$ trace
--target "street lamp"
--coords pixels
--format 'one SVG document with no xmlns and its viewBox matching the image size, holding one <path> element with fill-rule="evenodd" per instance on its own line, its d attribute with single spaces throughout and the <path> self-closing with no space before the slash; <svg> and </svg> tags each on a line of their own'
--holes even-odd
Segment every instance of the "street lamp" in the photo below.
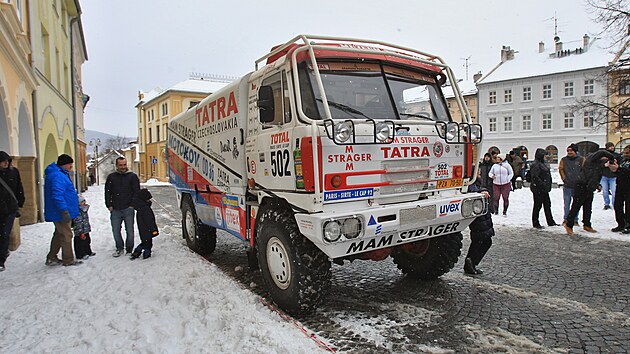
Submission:
<svg viewBox="0 0 630 354">
<path fill-rule="evenodd" d="M 91 139 L 89 143 L 89 146 L 93 147 L 93 152 L 95 155 L 94 162 L 95 160 L 94 172 L 96 175 L 96 184 L 99 185 L 98 161 L 98 148 L 101 144 L 101 142 L 100 138 L 95 138 L 97 139 Z"/>
</svg>

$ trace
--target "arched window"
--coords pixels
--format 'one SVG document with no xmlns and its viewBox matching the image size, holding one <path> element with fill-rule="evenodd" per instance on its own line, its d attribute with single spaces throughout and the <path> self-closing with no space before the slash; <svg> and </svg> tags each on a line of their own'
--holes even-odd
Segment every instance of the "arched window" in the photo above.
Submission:
<svg viewBox="0 0 630 354">
<path fill-rule="evenodd" d="M 554 145 L 550 145 L 545 148 L 545 149 L 547 153 L 546 159 L 548 163 L 550 163 L 554 164 L 558 163 L 558 148 Z"/>
</svg>

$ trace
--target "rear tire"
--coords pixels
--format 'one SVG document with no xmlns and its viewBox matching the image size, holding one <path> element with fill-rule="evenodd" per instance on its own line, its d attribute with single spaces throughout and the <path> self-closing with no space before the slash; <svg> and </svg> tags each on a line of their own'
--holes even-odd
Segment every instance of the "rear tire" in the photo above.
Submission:
<svg viewBox="0 0 630 354">
<path fill-rule="evenodd" d="M 331 271 L 331 265 L 327 256 L 316 247 L 313 243 L 300 233 L 293 215 L 290 211 L 279 208 L 271 208 L 262 212 L 257 224 L 256 246 L 258 254 L 258 259 L 264 282 L 268 289 L 274 302 L 282 309 L 294 316 L 305 314 L 314 310 L 323 300 L 330 287 Z"/>
<path fill-rule="evenodd" d="M 424 240 L 415 242 L 405 248 L 405 245 L 397 247 L 392 254 L 393 261 L 402 272 L 411 278 L 422 280 L 431 280 L 435 279 L 451 270 L 455 265 L 461 253 L 462 243 L 462 234 L 458 232 Z M 429 242 L 428 246 L 423 244 L 423 242 Z"/>
<path fill-rule="evenodd" d="M 203 224 L 199 220 L 196 213 L 193 202 L 189 196 L 184 196 L 181 209 L 182 217 L 182 224 L 183 236 L 189 248 L 194 251 L 203 256 L 211 254 L 216 249 L 216 228 Z"/>
</svg>

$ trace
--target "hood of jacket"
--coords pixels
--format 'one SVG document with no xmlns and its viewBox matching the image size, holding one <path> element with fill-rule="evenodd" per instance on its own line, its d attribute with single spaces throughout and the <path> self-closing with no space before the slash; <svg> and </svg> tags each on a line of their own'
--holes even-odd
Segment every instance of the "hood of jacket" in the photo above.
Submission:
<svg viewBox="0 0 630 354">
<path fill-rule="evenodd" d="M 56 172 L 62 172 L 66 174 L 68 174 L 68 172 L 64 170 L 64 169 L 60 167 L 54 162 L 53 162 L 45 168 L 44 174 L 47 175 L 49 175 Z"/>
<path fill-rule="evenodd" d="M 149 208 L 152 204 L 153 203 L 149 200 L 146 201 L 136 196 L 136 197 L 133 198 L 131 205 L 135 210 L 138 210 L 144 207 L 149 206 Z"/>
<path fill-rule="evenodd" d="M 544 158 L 546 154 L 546 152 L 544 149 L 540 148 L 538 148 L 535 153 L 535 160 L 539 161 L 544 163 Z"/>
</svg>

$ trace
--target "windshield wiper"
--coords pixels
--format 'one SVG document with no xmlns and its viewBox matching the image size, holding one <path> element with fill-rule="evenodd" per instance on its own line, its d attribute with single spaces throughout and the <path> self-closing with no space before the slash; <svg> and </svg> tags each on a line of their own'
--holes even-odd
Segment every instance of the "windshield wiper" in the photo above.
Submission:
<svg viewBox="0 0 630 354">
<path fill-rule="evenodd" d="M 434 121 L 433 120 L 428 114 L 420 114 L 404 113 L 400 113 L 400 115 L 405 116 L 420 118 L 421 118 L 425 119 Z"/>
<path fill-rule="evenodd" d="M 362 112 L 356 109 L 346 105 L 332 101 L 328 101 L 328 105 L 347 113 L 351 113 L 359 115 L 369 119 L 372 119 Z M 324 101 L 320 98 L 315 99 L 319 101 L 322 102 Z"/>
</svg>

